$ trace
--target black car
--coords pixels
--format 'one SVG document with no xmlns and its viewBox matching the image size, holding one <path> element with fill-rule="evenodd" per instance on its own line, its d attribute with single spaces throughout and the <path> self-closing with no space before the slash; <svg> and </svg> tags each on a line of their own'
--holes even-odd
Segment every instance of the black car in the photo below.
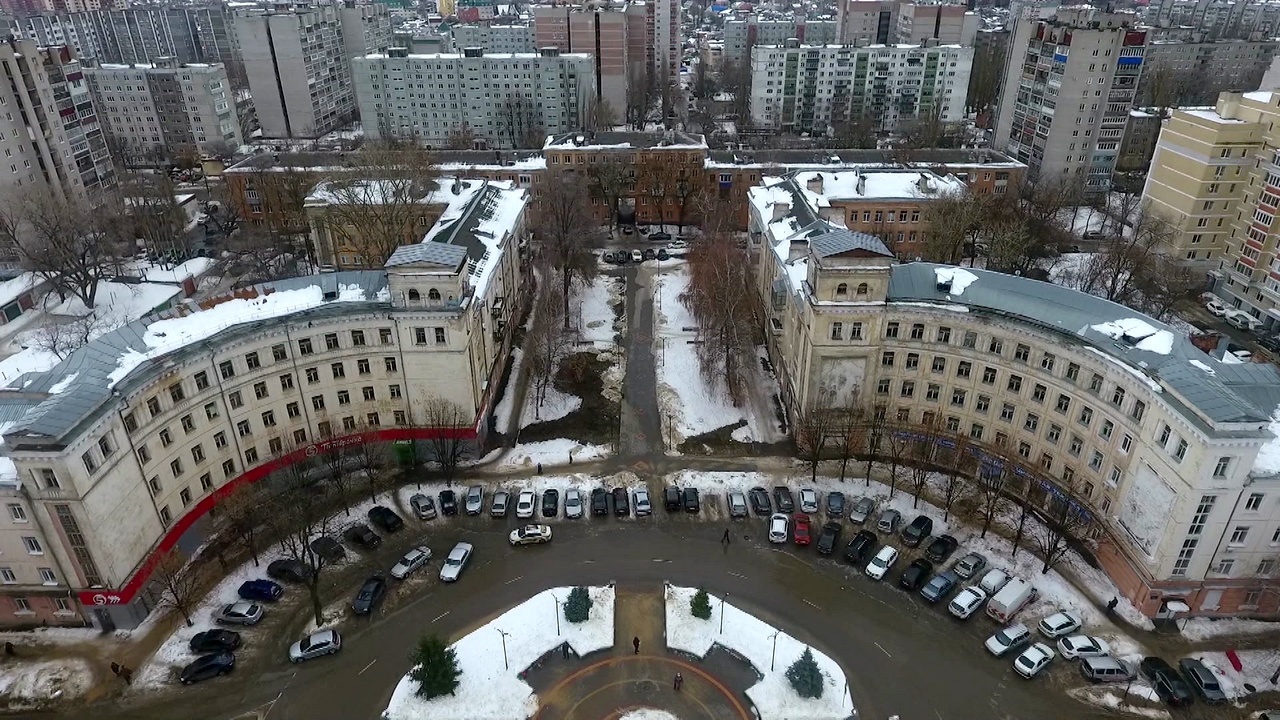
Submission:
<svg viewBox="0 0 1280 720">
<path fill-rule="evenodd" d="M 938 537 L 931 542 L 926 549 L 925 556 L 930 560 L 936 563 L 940 563 L 946 560 L 958 545 L 958 541 L 952 536 L 944 534 Z"/>
<path fill-rule="evenodd" d="M 344 532 L 344 536 L 350 541 L 358 545 L 367 549 L 373 549 L 381 546 L 382 538 L 372 531 L 366 524 L 359 523 L 350 527 Z"/>
<path fill-rule="evenodd" d="M 326 535 L 313 540 L 310 545 L 313 552 L 327 562 L 331 563 L 340 561 L 345 558 L 345 549 L 333 538 Z"/>
<path fill-rule="evenodd" d="M 862 530 L 847 544 L 844 554 L 846 561 L 852 564 L 861 565 L 869 558 L 877 546 L 878 538 L 876 534 L 869 530 Z"/>
<path fill-rule="evenodd" d="M 829 517 L 839 519 L 843 517 L 845 510 L 845 496 L 840 492 L 833 491 L 828 494 L 826 503 L 827 509 L 827 514 Z"/>
<path fill-rule="evenodd" d="M 621 487 L 613 489 L 612 494 L 615 515 L 622 517 L 628 516 L 630 513 L 628 493 L 626 489 Z"/>
<path fill-rule="evenodd" d="M 819 554 L 826 555 L 832 554 L 839 541 L 842 528 L 841 524 L 837 522 L 829 522 L 824 524 L 820 533 L 817 544 L 817 550 Z"/>
<path fill-rule="evenodd" d="M 642 251 L 642 256 L 645 261 L 653 260 L 657 257 L 655 251 L 651 248 L 647 248 Z"/>
<path fill-rule="evenodd" d="M 657 243 L 658 242 L 669 242 L 673 239 L 670 234 L 663 231 L 650 233 L 648 237 L 649 241 Z"/>
<path fill-rule="evenodd" d="M 793 496 L 788 488 L 784 486 L 775 486 L 773 494 L 774 499 L 778 512 L 788 514 L 793 513 L 795 508 Z"/>
<path fill-rule="evenodd" d="M 366 580 L 357 593 L 352 605 L 353 612 L 357 615 L 365 615 L 371 613 L 377 604 L 381 602 L 386 592 L 386 579 L 380 575 L 373 575 Z"/>
<path fill-rule="evenodd" d="M 182 669 L 180 676 L 182 684 L 191 684 L 229 673 L 234 667 L 234 655 L 229 651 L 202 656 Z"/>
<path fill-rule="evenodd" d="M 670 256 L 668 252 L 665 248 L 657 250 L 656 257 L 657 260 L 667 260 Z"/>
<path fill-rule="evenodd" d="M 664 498 L 664 506 L 667 511 L 677 511 L 681 509 L 682 505 L 682 496 L 679 488 L 675 486 L 668 486 L 664 488 L 663 496 Z"/>
<path fill-rule="evenodd" d="M 927 560 L 922 558 L 918 558 L 911 563 L 901 576 L 899 582 L 900 587 L 909 591 L 918 591 L 926 582 L 932 573 L 933 567 L 932 563 Z"/>
<path fill-rule="evenodd" d="M 1189 704 L 1194 700 L 1190 689 L 1182 677 L 1165 661 L 1158 657 L 1144 657 L 1140 664 L 1139 669 L 1142 675 L 1151 681 L 1156 692 L 1162 701 L 1174 705 L 1182 705 Z"/>
<path fill-rule="evenodd" d="M 758 516 L 762 516 L 766 517 L 772 514 L 772 505 L 767 491 L 762 487 L 753 487 L 748 493 L 753 512 Z"/>
<path fill-rule="evenodd" d="M 440 492 L 438 497 L 441 511 L 444 515 L 456 515 L 458 511 L 457 499 L 455 493 L 451 490 L 447 489 Z"/>
<path fill-rule="evenodd" d="M 1280 337 L 1273 336 L 1269 336 L 1258 339 L 1258 344 L 1263 348 L 1274 353 L 1280 353 Z"/>
<path fill-rule="evenodd" d="M 925 539 L 929 537 L 932 531 L 932 520 L 928 517 L 923 515 L 919 515 L 905 528 L 901 531 L 901 537 L 904 544 L 908 547 L 918 547 Z"/>
<path fill-rule="evenodd" d="M 683 505 L 686 512 L 691 513 L 698 513 L 700 510 L 700 503 L 698 489 L 691 487 L 686 487 L 683 491 Z"/>
<path fill-rule="evenodd" d="M 591 510 L 593 515 L 598 516 L 607 516 L 609 513 L 609 495 L 608 491 L 602 488 L 594 488 L 591 493 Z"/>
<path fill-rule="evenodd" d="M 277 583 L 270 580 L 260 579 L 252 579 L 241 584 L 238 589 L 238 596 L 245 600 L 265 602 L 276 602 L 283 594 L 283 588 Z"/>
<path fill-rule="evenodd" d="M 541 504 L 541 512 L 544 517 L 555 517 L 559 509 L 559 491 L 556 489 L 548 489 L 543 492 Z"/>
<path fill-rule="evenodd" d="M 311 575 L 310 569 L 300 561 L 292 559 L 280 559 L 269 564 L 267 570 L 268 577 L 288 582 L 301 583 L 306 581 Z"/>
<path fill-rule="evenodd" d="M 390 509 L 384 506 L 378 506 L 371 507 L 367 514 L 370 521 L 386 532 L 395 532 L 402 528 L 404 524 L 400 516 Z"/>
<path fill-rule="evenodd" d="M 233 631 L 221 629 L 213 629 L 196 634 L 189 642 L 189 647 L 192 652 L 197 654 L 230 652 L 238 648 L 241 643 L 241 637 L 239 633 Z"/>
</svg>

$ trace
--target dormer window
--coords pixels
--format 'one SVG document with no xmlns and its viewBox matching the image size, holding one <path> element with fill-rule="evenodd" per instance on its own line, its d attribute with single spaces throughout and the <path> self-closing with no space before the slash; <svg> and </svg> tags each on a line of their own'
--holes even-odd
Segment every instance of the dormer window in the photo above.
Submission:
<svg viewBox="0 0 1280 720">
<path fill-rule="evenodd" d="M 867 283 L 860 283 L 855 291 L 858 296 L 863 296 L 867 295 L 869 291 L 869 287 Z"/>
<path fill-rule="evenodd" d="M 441 298 L 439 291 L 435 288 L 431 288 L 428 292 L 428 299 L 431 301 L 439 301 Z"/>
<path fill-rule="evenodd" d="M 408 297 L 409 301 L 414 302 L 420 301 L 420 292 L 416 289 L 410 289 L 408 292 Z"/>
<path fill-rule="evenodd" d="M 847 298 L 848 288 L 847 282 L 838 284 L 835 292 L 835 296 L 836 300 L 844 300 Z"/>
</svg>

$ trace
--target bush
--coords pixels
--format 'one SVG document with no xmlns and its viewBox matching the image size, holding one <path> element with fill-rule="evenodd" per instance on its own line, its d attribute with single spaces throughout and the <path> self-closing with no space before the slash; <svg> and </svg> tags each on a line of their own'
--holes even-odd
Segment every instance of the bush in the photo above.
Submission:
<svg viewBox="0 0 1280 720">
<path fill-rule="evenodd" d="M 455 652 L 443 639 L 434 634 L 421 638 L 411 658 L 414 665 L 409 676 L 420 685 L 415 693 L 426 700 L 447 694 L 452 695 L 458 686 L 461 671 L 458 667 Z"/>
<path fill-rule="evenodd" d="M 691 612 L 694 617 L 706 620 L 710 619 L 711 613 L 711 607 L 708 594 L 705 590 L 699 589 L 693 597 L 690 604 Z"/>
<path fill-rule="evenodd" d="M 816 699 L 822 696 L 824 688 L 824 678 L 814 659 L 810 648 L 807 647 L 801 657 L 786 670 L 786 677 L 797 694 L 804 698 L 811 698 Z"/>
<path fill-rule="evenodd" d="M 566 620 L 572 623 L 581 623 L 589 620 L 590 610 L 593 603 L 585 587 L 575 587 L 570 592 L 564 608 L 564 615 Z"/>
</svg>

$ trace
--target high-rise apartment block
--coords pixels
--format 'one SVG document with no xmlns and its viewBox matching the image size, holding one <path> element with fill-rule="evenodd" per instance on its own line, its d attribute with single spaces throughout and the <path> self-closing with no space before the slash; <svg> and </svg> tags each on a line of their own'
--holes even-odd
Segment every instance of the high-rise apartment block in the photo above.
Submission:
<svg viewBox="0 0 1280 720">
<path fill-rule="evenodd" d="M 447 31 L 452 53 L 461 53 L 465 48 L 476 47 L 487 53 L 533 53 L 537 51 L 533 24 L 511 25 L 469 24 L 451 26 Z"/>
<path fill-rule="evenodd" d="M 234 148 L 244 143 L 232 90 L 224 67 L 219 64 L 181 64 L 172 58 L 158 58 L 152 65 L 104 65 L 86 68 L 85 72 L 109 137 L 117 152 L 135 157 L 169 158 L 187 150 L 203 151 L 212 146 L 224 144 Z"/>
<path fill-rule="evenodd" d="M 1168 35 L 1178 35 L 1189 31 L 1201 33 L 1208 39 L 1233 38 L 1246 39 L 1274 35 L 1280 24 L 1280 4 L 1263 0 L 1159 0 L 1147 4 L 1143 20 L 1156 28 L 1153 32 L 1158 39 L 1168 39 Z"/>
<path fill-rule="evenodd" d="M 351 76 L 350 60 L 353 56 L 387 51 L 391 41 L 390 19 L 383 4 L 359 6 L 302 6 L 277 10 L 238 10 L 235 19 L 235 28 L 242 50 L 243 62 L 263 135 L 267 137 L 317 137 L 353 121 L 357 115 Z"/>
<path fill-rule="evenodd" d="M 1137 28 L 1134 15 L 1102 12 L 1087 6 L 1057 9 L 1050 17 L 1037 18 L 1034 14 L 1018 17 L 1011 42 L 993 144 L 1028 165 L 1029 178 L 1063 182 L 1078 186 L 1085 193 L 1107 192 L 1123 134 L 1143 68 L 1147 37 L 1145 31 Z"/>
<path fill-rule="evenodd" d="M 1257 88 L 1280 47 L 1280 40 L 1266 39 L 1262 40 L 1211 40 L 1201 41 L 1165 40 L 1149 42 L 1145 53 L 1144 76 L 1139 88 L 1139 102 L 1150 103 L 1154 101 L 1147 87 L 1157 76 L 1157 71 L 1167 69 L 1167 82 L 1172 82 L 1177 92 L 1174 102 L 1177 106 L 1212 105 L 1221 91 L 1229 89 L 1253 90 Z"/>
<path fill-rule="evenodd" d="M 801 44 L 818 45 L 835 44 L 839 42 L 839 25 L 836 20 L 828 19 L 807 20 L 803 17 L 774 18 L 751 14 L 743 18 L 730 20 L 724 23 L 723 44 L 723 60 L 734 62 L 749 62 L 751 48 L 758 46 L 780 45 L 791 39 L 797 39 Z"/>
<path fill-rule="evenodd" d="M 643 55 L 637 57 L 634 49 L 641 46 L 636 41 L 636 33 L 645 33 L 646 11 L 643 5 L 626 6 L 584 7 L 574 6 L 537 6 L 533 8 L 536 46 L 540 49 L 557 48 L 563 54 L 585 53 L 594 57 L 593 80 L 595 94 L 621 116 L 632 99 L 628 91 L 629 86 L 645 82 L 647 58 Z"/>
<path fill-rule="evenodd" d="M 902 121 L 938 112 L 942 120 L 950 122 L 962 120 L 974 49 L 955 46 L 803 46 L 793 40 L 783 47 L 756 47 L 752 52 L 751 79 L 751 116 L 758 126 L 792 132 L 820 132 L 858 118 L 869 118 L 879 129 L 892 130 Z"/>
<path fill-rule="evenodd" d="M 964 4 L 928 3 L 915 3 L 903 2 L 896 6 L 897 12 L 894 42 L 900 44 L 927 44 L 931 41 L 941 44 L 951 44 L 973 46 L 979 25 L 979 16 Z"/>
<path fill-rule="evenodd" d="M 563 54 L 551 47 L 534 54 L 485 55 L 477 48 L 466 49 L 463 54 L 411 55 L 401 48 L 392 48 L 389 53 L 369 55 L 352 60 L 357 98 L 367 137 L 411 137 L 432 146 L 456 145 L 459 138 L 481 140 L 493 147 L 539 147 L 547 135 L 580 129 L 595 94 L 592 72 L 594 59 L 585 53 Z"/>
<path fill-rule="evenodd" d="M 863 42 L 873 44 L 891 44 L 896 31 L 896 3 L 891 0 L 839 0 L 837 7 L 837 21 L 839 26 L 840 42 L 848 44 Z"/>
</svg>

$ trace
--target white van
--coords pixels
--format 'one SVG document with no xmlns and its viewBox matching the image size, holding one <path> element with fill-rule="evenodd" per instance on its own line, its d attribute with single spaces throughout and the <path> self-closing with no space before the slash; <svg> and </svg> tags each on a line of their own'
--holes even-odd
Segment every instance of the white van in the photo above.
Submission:
<svg viewBox="0 0 1280 720">
<path fill-rule="evenodd" d="M 1020 578 L 1014 577 L 1008 581 L 988 603 L 986 609 L 988 616 L 1000 623 L 1006 623 L 1038 595 L 1038 591 L 1028 582 Z"/>
</svg>

